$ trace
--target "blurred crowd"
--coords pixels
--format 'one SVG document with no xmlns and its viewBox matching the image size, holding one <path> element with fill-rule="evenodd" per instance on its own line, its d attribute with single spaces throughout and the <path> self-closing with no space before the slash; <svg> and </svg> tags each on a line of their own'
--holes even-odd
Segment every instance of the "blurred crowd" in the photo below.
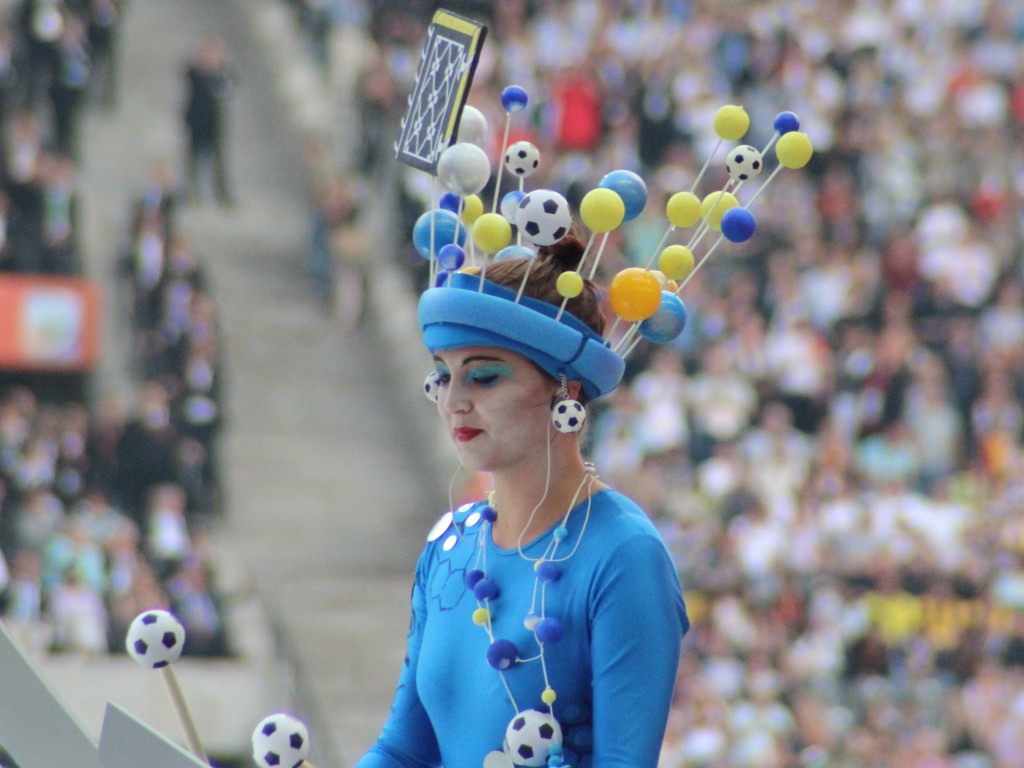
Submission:
<svg viewBox="0 0 1024 768">
<path fill-rule="evenodd" d="M 175 221 L 182 191 L 169 164 L 158 164 L 131 201 L 125 235 L 116 259 L 122 295 L 107 298 L 124 309 L 133 345 L 130 376 L 139 382 L 134 404 L 112 397 L 94 406 L 46 381 L 47 374 L 4 376 L 0 397 L 0 618 L 33 647 L 90 655 L 124 651 L 124 637 L 133 618 L 145 609 L 164 608 L 173 611 L 186 628 L 186 655 L 222 656 L 231 652 L 209 531 L 221 508 L 216 461 L 222 404 L 216 308 L 194 246 Z M 79 124 L 86 108 L 116 109 L 116 45 L 123 4 L 120 0 L 18 0 L 0 25 L 0 172 L 0 270 L 32 274 L 76 275 L 82 273 L 76 238 L 76 169 L 89 149 L 79 143 Z M 190 82 L 203 76 L 199 72 L 217 43 L 208 41 L 183 73 Z M 225 193 L 223 174 L 213 167 L 215 191 Z M 197 147 L 200 155 L 217 151 L 207 143 Z"/>
<path fill-rule="evenodd" d="M 626 382 L 608 402 L 595 404 L 589 450 L 604 479 L 638 499 L 657 521 L 677 558 L 694 626 L 687 638 L 662 767 L 1014 768 L 1024 753 L 1024 344 L 1024 6 L 1009 0 L 858 0 L 854 2 L 702 2 L 698 0 L 510 0 L 499 3 L 446 3 L 442 6 L 488 23 L 488 36 L 468 101 L 489 118 L 489 156 L 499 158 L 505 121 L 499 94 L 510 83 L 524 87 L 530 104 L 512 119 L 509 141 L 529 139 L 541 150 L 541 168 L 526 185 L 559 189 L 575 204 L 611 169 L 640 172 L 650 190 L 646 212 L 610 235 L 603 271 L 648 262 L 666 229 L 665 202 L 675 192 L 692 188 L 707 157 L 715 158 L 696 191 L 703 196 L 728 180 L 712 117 L 725 104 L 743 104 L 752 121 L 743 143 L 766 146 L 778 111 L 796 112 L 816 151 L 807 168 L 780 173 L 754 207 L 758 232 L 744 245 L 725 243 L 681 292 L 689 318 L 682 336 L 664 347 L 639 346 L 629 361 Z M 434 3 L 372 4 L 373 53 L 359 79 L 363 133 L 359 156 L 362 172 L 372 176 L 389 162 Z M 401 169 L 394 209 L 404 211 L 404 232 L 433 201 L 423 172 Z M 425 265 L 409 244 L 401 260 L 423 283 Z M 675 232 L 668 242 L 687 243 L 691 233 Z"/>
<path fill-rule="evenodd" d="M 115 54 L 121 0 L 20 0 L 8 6 L 0 24 L 0 270 L 65 275 L 80 273 L 77 167 L 81 151 L 81 122 L 89 107 L 112 108 L 116 100 Z"/>
</svg>

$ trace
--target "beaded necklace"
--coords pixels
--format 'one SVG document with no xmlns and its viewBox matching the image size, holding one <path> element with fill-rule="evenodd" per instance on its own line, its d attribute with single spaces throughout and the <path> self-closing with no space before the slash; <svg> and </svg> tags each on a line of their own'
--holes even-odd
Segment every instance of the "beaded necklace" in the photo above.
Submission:
<svg viewBox="0 0 1024 768">
<path fill-rule="evenodd" d="M 530 557 L 524 552 L 522 541 L 543 501 L 535 506 L 517 541 L 517 552 L 520 558 L 533 564 L 535 575 L 530 607 L 522 623 L 533 634 L 538 650 L 536 655 L 523 658 L 513 642 L 495 636 L 492 623 L 491 602 L 500 598 L 500 588 L 487 574 L 487 541 L 497 516 L 497 506 L 493 491 L 479 514 L 484 523 L 478 528 L 475 562 L 465 575 L 465 584 L 478 602 L 471 619 L 487 633 L 490 642 L 486 654 L 489 665 L 497 671 L 516 714 L 508 726 L 503 750 L 490 753 L 484 764 L 485 768 L 500 768 L 509 764 L 524 766 L 562 766 L 561 728 L 554 716 L 553 705 L 558 695 L 550 683 L 544 646 L 562 639 L 563 625 L 559 618 L 548 614 L 545 597 L 547 586 L 560 578 L 563 564 L 575 554 L 579 547 L 589 521 L 593 484 L 599 479 L 594 464 L 584 463 L 585 473 L 576 489 L 568 509 L 555 529 L 540 557 Z M 540 663 L 544 686 L 540 698 L 548 711 L 521 710 L 504 674 L 515 664 Z M 559 556 L 558 551 L 569 535 L 567 523 L 584 489 L 586 500 L 584 517 L 579 534 L 571 550 Z"/>
</svg>

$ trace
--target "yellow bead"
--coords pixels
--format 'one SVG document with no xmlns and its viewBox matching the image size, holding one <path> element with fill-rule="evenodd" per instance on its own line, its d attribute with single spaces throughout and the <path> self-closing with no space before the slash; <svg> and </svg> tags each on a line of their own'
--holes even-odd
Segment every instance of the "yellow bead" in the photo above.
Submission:
<svg viewBox="0 0 1024 768">
<path fill-rule="evenodd" d="M 683 191 L 672 195 L 666 205 L 666 215 L 672 225 L 683 228 L 690 227 L 697 223 L 701 217 L 701 204 L 699 199 L 693 192 Z"/>
<path fill-rule="evenodd" d="M 750 118 L 742 106 L 734 105 L 727 105 L 720 108 L 715 115 L 713 126 L 715 131 L 720 138 L 727 141 L 735 141 L 742 137 L 748 129 L 750 124 Z"/>
<path fill-rule="evenodd" d="M 511 237 L 511 226 L 507 219 L 496 213 L 487 213 L 479 216 L 474 222 L 471 229 L 474 242 L 484 253 L 496 253 L 509 244 Z"/>
<path fill-rule="evenodd" d="M 488 504 L 492 507 L 496 509 L 497 508 L 496 501 L 496 492 L 492 490 L 488 494 Z"/>
<path fill-rule="evenodd" d="M 490 612 L 487 608 L 479 607 L 472 613 L 472 619 L 475 624 L 479 626 L 483 626 L 487 625 L 490 619 Z"/>
<path fill-rule="evenodd" d="M 559 275 L 556 282 L 556 289 L 563 298 L 571 299 L 580 295 L 584 287 L 584 281 L 578 272 L 570 271 Z"/>
<path fill-rule="evenodd" d="M 783 135 L 776 144 L 776 155 L 781 165 L 789 169 L 801 169 L 809 162 L 813 153 L 813 147 L 807 134 L 795 131 Z"/>
<path fill-rule="evenodd" d="M 625 205 L 620 195 L 613 190 L 607 188 L 599 187 L 588 192 L 581 201 L 580 208 L 580 216 L 583 221 L 594 233 L 605 233 L 615 229 L 622 223 L 625 215 Z"/>
<path fill-rule="evenodd" d="M 683 280 L 694 270 L 695 260 L 691 249 L 679 244 L 666 247 L 659 256 L 659 268 L 667 277 L 673 280 Z"/>
<path fill-rule="evenodd" d="M 720 231 L 722 216 L 729 210 L 740 205 L 737 199 L 731 192 L 719 191 L 708 194 L 702 202 L 702 215 L 709 228 Z"/>
<path fill-rule="evenodd" d="M 468 266 L 459 269 L 458 272 L 463 274 L 478 275 L 481 271 L 480 267 L 476 266 Z"/>
<path fill-rule="evenodd" d="M 468 226 L 472 225 L 484 212 L 484 207 L 481 198 L 476 194 L 466 196 L 463 200 L 461 215 L 462 222 Z"/>
<path fill-rule="evenodd" d="M 553 688 L 549 686 L 542 692 L 541 699 L 546 705 L 550 705 L 554 703 L 557 697 L 556 693 Z"/>
</svg>

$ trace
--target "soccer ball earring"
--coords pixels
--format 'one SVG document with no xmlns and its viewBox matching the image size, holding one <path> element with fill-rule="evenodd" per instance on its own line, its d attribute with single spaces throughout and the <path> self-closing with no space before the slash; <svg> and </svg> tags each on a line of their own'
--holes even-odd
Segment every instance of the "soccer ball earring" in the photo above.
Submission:
<svg viewBox="0 0 1024 768">
<path fill-rule="evenodd" d="M 428 373 L 424 381 L 423 390 L 426 397 L 432 402 L 436 404 L 439 400 L 440 392 L 440 373 L 436 370 Z"/>
<path fill-rule="evenodd" d="M 565 434 L 570 434 L 578 432 L 583 428 L 586 418 L 586 411 L 580 402 L 569 397 L 565 375 L 560 373 L 560 392 L 552 407 L 551 414 L 552 423 L 559 432 Z"/>
</svg>

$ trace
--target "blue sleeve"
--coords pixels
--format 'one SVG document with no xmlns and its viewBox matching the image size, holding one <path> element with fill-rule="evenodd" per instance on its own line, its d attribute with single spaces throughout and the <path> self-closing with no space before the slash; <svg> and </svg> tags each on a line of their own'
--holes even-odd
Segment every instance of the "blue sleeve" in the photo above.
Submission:
<svg viewBox="0 0 1024 768">
<path fill-rule="evenodd" d="M 432 726 L 420 698 L 416 682 L 416 673 L 426 615 L 425 592 L 427 548 L 420 560 L 412 592 L 411 617 L 406 656 L 389 716 L 378 740 L 357 763 L 355 768 L 433 768 L 440 765 L 440 752 Z"/>
<path fill-rule="evenodd" d="M 675 568 L 663 543 L 655 536 L 636 536 L 624 542 L 598 576 L 591 620 L 591 638 L 593 681 L 593 768 L 655 768 L 659 757 L 678 668 L 681 640 L 689 626 Z"/>
</svg>

